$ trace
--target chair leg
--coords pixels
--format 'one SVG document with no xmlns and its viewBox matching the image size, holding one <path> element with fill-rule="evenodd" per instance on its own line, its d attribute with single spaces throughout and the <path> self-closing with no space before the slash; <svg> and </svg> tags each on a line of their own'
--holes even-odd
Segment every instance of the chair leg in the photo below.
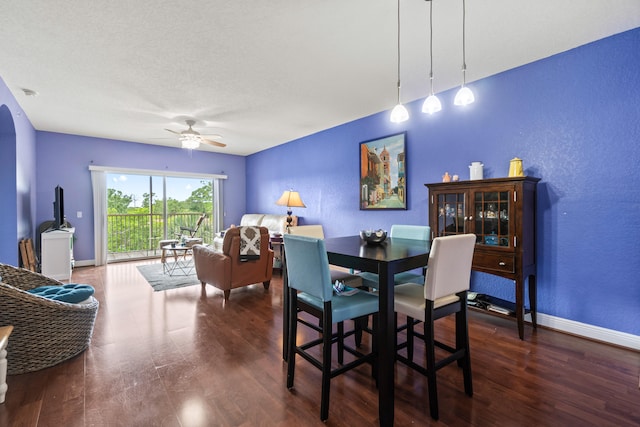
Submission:
<svg viewBox="0 0 640 427">
<path fill-rule="evenodd" d="M 356 348 L 360 348 L 362 341 L 363 331 L 366 327 L 368 323 L 368 316 L 364 316 L 366 317 L 361 317 L 354 319 L 355 341 Z"/>
<path fill-rule="evenodd" d="M 429 395 L 430 414 L 433 419 L 438 420 L 439 416 L 437 391 L 435 360 L 434 320 L 433 302 L 427 300 L 427 306 L 424 325 L 424 333 L 425 349 L 427 376 Z"/>
<path fill-rule="evenodd" d="M 323 319 L 323 339 L 322 362 L 322 380 L 321 403 L 320 419 L 324 422 L 328 419 L 329 412 L 330 392 L 331 368 L 331 362 L 332 320 L 331 313 L 325 309 Z"/>
<path fill-rule="evenodd" d="M 287 347 L 287 388 L 292 389 L 294 384 L 295 366 L 296 352 L 295 354 L 297 327 L 297 303 L 296 305 L 297 297 L 296 292 L 291 288 L 289 291 L 289 304 L 290 304 L 288 312 L 289 320 L 289 329 Z"/>
<path fill-rule="evenodd" d="M 463 324 L 465 321 L 460 310 L 455 313 L 455 349 L 460 350 L 466 347 L 465 339 L 463 332 Z M 464 368 L 465 361 L 464 357 L 457 359 L 457 364 L 459 368 Z"/>
<path fill-rule="evenodd" d="M 377 333 L 379 326 L 379 318 L 377 313 L 372 315 L 373 319 L 372 332 L 372 351 L 374 355 L 371 365 L 372 365 L 372 376 L 375 380 L 376 388 L 378 387 L 378 365 L 379 367 L 378 358 L 379 353 L 378 348 L 378 342 Z"/>
<path fill-rule="evenodd" d="M 413 318 L 407 316 L 407 327 L 406 331 L 407 339 L 407 358 L 409 361 L 413 361 L 414 349 L 414 326 L 415 322 Z"/>
<path fill-rule="evenodd" d="M 338 363 L 343 366 L 344 360 L 344 322 L 339 322 L 337 326 L 337 349 Z"/>
<path fill-rule="evenodd" d="M 458 361 L 461 362 L 463 372 L 463 376 L 465 392 L 468 396 L 472 396 L 473 392 L 471 364 L 468 328 L 467 309 L 464 301 L 461 305 L 460 311 L 456 315 L 456 333 L 457 349 L 464 349 L 464 357 Z"/>
</svg>

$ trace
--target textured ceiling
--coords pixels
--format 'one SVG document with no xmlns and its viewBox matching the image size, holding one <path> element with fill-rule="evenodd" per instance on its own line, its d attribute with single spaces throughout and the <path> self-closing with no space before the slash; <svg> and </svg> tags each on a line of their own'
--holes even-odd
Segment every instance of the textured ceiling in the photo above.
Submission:
<svg viewBox="0 0 640 427">
<path fill-rule="evenodd" d="M 396 97 L 397 3 L 393 0 L 274 0 L 266 1 L 198 0 L 182 2 L 163 0 L 114 0 L 97 2 L 62 0 L 3 1 L 0 7 L 0 75 L 36 129 L 169 146 L 180 146 L 176 138 L 163 129 L 184 130 L 187 117 L 197 120 L 194 128 L 204 134 L 220 134 L 227 148 L 202 147 L 211 151 L 246 155 L 393 107 Z M 467 0 L 467 83 L 477 80 L 596 40 L 640 26 L 640 0 L 542 0 L 537 2 L 510 0 Z M 428 2 L 421 0 L 401 0 L 401 73 L 403 102 L 425 97 L 428 90 Z M 435 92 L 458 86 L 461 80 L 462 0 L 433 0 Z M 26 87 L 39 93 L 35 98 L 23 95 Z"/>
</svg>

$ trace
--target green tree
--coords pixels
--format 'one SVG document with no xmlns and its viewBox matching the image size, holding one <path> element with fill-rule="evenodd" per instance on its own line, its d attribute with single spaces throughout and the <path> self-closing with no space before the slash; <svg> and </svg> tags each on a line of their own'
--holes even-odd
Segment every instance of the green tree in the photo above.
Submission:
<svg viewBox="0 0 640 427">
<path fill-rule="evenodd" d="M 172 213 L 179 213 L 186 212 L 185 204 L 187 203 L 172 198 L 168 198 L 167 201 L 167 212 L 171 214 Z"/>
<path fill-rule="evenodd" d="M 133 199 L 132 195 L 126 195 L 121 192 L 123 191 L 112 189 L 114 188 L 107 188 L 108 208 L 108 213 L 126 213 L 129 206 Z"/>
<path fill-rule="evenodd" d="M 187 198 L 186 203 L 186 210 L 190 212 L 210 212 L 212 208 L 212 185 L 211 181 L 201 181 L 202 186 L 192 191 L 191 195 Z"/>
<path fill-rule="evenodd" d="M 147 209 L 147 213 L 149 211 L 150 203 L 150 197 L 149 193 L 143 193 L 143 198 L 141 206 Z M 154 204 L 155 202 L 156 193 L 152 193 L 152 197 L 154 198 Z"/>
</svg>

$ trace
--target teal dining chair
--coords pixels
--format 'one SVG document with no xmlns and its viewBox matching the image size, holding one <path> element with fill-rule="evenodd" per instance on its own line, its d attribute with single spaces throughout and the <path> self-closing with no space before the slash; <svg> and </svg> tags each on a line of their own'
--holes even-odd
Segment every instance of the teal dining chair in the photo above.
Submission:
<svg viewBox="0 0 640 427">
<path fill-rule="evenodd" d="M 397 344 L 396 360 L 412 368 L 427 377 L 430 412 L 432 419 L 439 419 L 436 372 L 454 361 L 462 368 L 465 393 L 471 397 L 473 393 L 467 317 L 467 293 L 469 289 L 472 263 L 476 239 L 475 234 L 462 234 L 435 238 L 432 242 L 425 282 L 402 284 L 394 287 L 394 309 L 396 313 L 405 315 L 407 319 L 406 329 L 407 342 Z M 435 339 L 434 329 L 436 320 L 455 313 L 455 343 L 453 347 Z M 425 348 L 425 358 L 424 365 L 413 361 L 414 337 L 422 338 Z M 451 354 L 447 358 L 435 359 L 435 346 Z M 421 334 L 414 330 L 415 322 L 423 322 L 425 331 Z M 407 348 L 406 357 L 400 353 L 403 348 Z"/>
<path fill-rule="evenodd" d="M 425 241 L 431 240 L 431 230 L 429 226 L 411 225 L 407 225 L 393 224 L 391 228 L 389 236 L 391 238 L 407 239 Z M 405 283 L 423 283 L 425 276 L 426 266 L 420 274 L 410 271 L 398 273 L 394 276 L 394 284 L 397 285 Z M 363 281 L 363 285 L 371 289 L 378 288 L 378 275 L 370 272 L 362 272 L 360 275 Z"/>
<path fill-rule="evenodd" d="M 333 284 L 337 280 L 347 286 L 352 287 L 362 287 L 363 285 L 361 275 L 353 274 L 338 267 L 330 266 L 331 280 Z M 325 238 L 322 225 L 303 225 L 299 226 L 293 226 L 289 227 L 288 234 L 299 235 L 321 239 Z"/>
<path fill-rule="evenodd" d="M 351 320 L 364 316 L 373 315 L 374 331 L 377 325 L 378 296 L 358 289 L 352 294 L 336 293 L 333 287 L 326 249 L 323 239 L 305 236 L 285 234 L 284 241 L 288 282 L 289 302 L 287 312 L 289 326 L 287 364 L 287 388 L 291 390 L 294 386 L 296 355 L 300 356 L 322 371 L 320 420 L 324 421 L 328 420 L 330 395 L 330 379 L 365 363 L 372 364 L 372 376 L 376 377 L 377 344 L 376 337 L 372 334 L 370 352 L 364 353 L 346 344 L 345 339 L 354 334 L 353 330 L 345 332 L 344 327 L 345 320 Z M 305 333 L 298 334 L 298 323 L 320 333 L 320 338 L 315 337 L 301 344 L 297 343 L 298 339 L 304 337 Z M 337 366 L 332 363 L 332 345 L 337 343 Z M 302 313 L 308 313 L 318 319 L 318 325 L 306 320 Z M 322 345 L 321 355 L 318 359 L 310 349 Z M 352 355 L 348 363 L 344 363 L 344 351 Z M 333 323 L 337 324 L 337 332 L 333 332 Z"/>
</svg>

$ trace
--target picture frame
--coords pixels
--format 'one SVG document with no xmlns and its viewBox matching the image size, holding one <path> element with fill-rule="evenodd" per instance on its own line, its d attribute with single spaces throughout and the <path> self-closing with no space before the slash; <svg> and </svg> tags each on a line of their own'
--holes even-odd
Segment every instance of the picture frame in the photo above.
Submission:
<svg viewBox="0 0 640 427">
<path fill-rule="evenodd" d="M 407 210 L 406 132 L 396 134 L 362 142 L 360 144 L 359 202 L 360 210 Z"/>
</svg>

